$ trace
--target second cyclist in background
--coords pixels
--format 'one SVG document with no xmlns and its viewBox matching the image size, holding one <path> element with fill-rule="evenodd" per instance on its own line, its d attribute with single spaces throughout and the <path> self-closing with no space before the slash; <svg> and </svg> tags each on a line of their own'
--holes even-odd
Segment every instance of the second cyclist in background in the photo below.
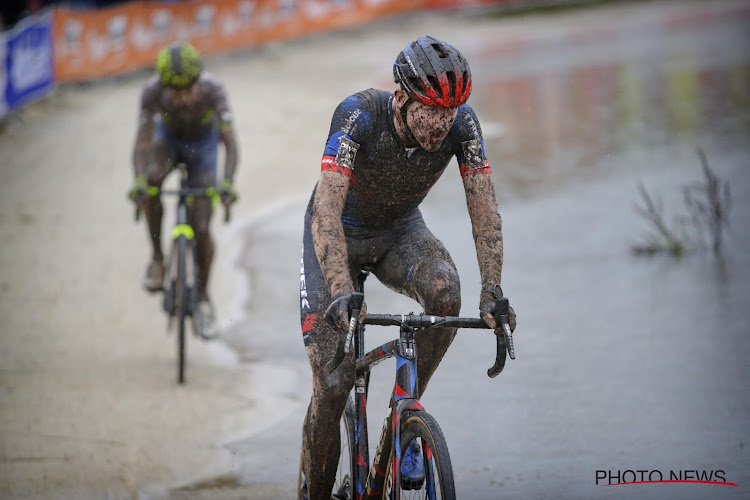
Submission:
<svg viewBox="0 0 750 500">
<path fill-rule="evenodd" d="M 157 59 L 156 72 L 142 90 L 137 134 L 133 154 L 135 182 L 129 193 L 130 198 L 145 212 L 153 252 L 152 259 L 147 268 L 143 283 L 146 289 L 153 292 L 161 290 L 165 271 L 161 239 L 163 209 L 160 198 L 156 193 L 169 173 L 176 165 L 183 163 L 187 166 L 189 187 L 197 188 L 217 186 L 217 157 L 219 140 L 225 146 L 224 175 L 217 188 L 223 204 L 228 205 L 237 200 L 237 193 L 233 185 L 238 159 L 238 147 L 226 90 L 215 76 L 203 70 L 199 52 L 189 43 L 177 43 L 161 49 Z M 195 232 L 199 277 L 197 322 L 202 336 L 207 338 L 216 335 L 216 321 L 214 309 L 208 294 L 208 281 L 214 253 L 214 244 L 210 232 L 210 221 L 213 210 L 211 199 L 194 198 L 189 207 L 189 221 Z"/>
</svg>

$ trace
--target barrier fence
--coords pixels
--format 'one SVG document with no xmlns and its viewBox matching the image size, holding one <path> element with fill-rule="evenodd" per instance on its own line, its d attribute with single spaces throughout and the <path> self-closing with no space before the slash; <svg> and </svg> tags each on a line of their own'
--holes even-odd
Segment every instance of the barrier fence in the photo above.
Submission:
<svg viewBox="0 0 750 500">
<path fill-rule="evenodd" d="M 18 108 L 48 94 L 54 87 L 55 81 L 53 68 L 52 17 L 50 13 L 24 19 L 11 30 L 0 34 L 0 66 L 0 87 L 3 91 L 0 101 L 0 117 L 11 110 Z"/>
<path fill-rule="evenodd" d="M 206 0 L 185 2 L 134 1 L 103 9 L 77 10 L 55 6 L 45 13 L 27 18 L 11 30 L 0 34 L 0 75 L 0 89 L 4 90 L 0 105 L 0 116 L 48 94 L 56 83 L 88 81 L 124 73 L 153 65 L 160 47 L 175 40 L 190 41 L 204 54 L 224 52 L 274 41 L 295 38 L 319 32 L 355 26 L 387 15 L 430 8 L 448 8 L 507 3 L 512 0 Z M 531 3 L 535 0 L 513 0 L 512 3 Z"/>
</svg>

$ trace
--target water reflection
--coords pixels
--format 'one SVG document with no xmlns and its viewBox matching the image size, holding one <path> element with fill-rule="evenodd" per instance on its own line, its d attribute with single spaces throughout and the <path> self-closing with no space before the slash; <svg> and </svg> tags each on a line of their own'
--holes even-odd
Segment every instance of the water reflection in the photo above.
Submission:
<svg viewBox="0 0 750 500">
<path fill-rule="evenodd" d="M 616 25 L 546 33 L 520 41 L 501 38 L 485 44 L 472 58 L 477 76 L 484 83 L 475 87 L 472 103 L 485 123 L 500 124 L 499 134 L 486 133 L 486 145 L 493 164 L 502 163 L 505 184 L 510 178 L 514 190 L 529 193 L 540 183 L 550 185 L 609 165 L 601 160 L 608 155 L 675 144 L 702 145 L 713 144 L 723 149 L 748 150 L 746 138 L 750 130 L 750 33 L 750 7 L 739 6 L 722 12 L 696 11 L 677 17 L 631 19 Z"/>
</svg>

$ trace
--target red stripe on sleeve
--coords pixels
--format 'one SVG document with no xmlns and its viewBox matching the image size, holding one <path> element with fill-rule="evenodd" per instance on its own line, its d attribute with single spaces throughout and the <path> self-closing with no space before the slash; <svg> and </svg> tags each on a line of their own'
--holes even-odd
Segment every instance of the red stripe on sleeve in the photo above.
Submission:
<svg viewBox="0 0 750 500">
<path fill-rule="evenodd" d="M 485 174 L 491 174 L 491 168 L 488 160 L 485 159 L 482 167 L 473 168 L 469 168 L 468 166 L 464 164 L 460 165 L 460 173 L 462 178 L 468 175 Z"/>
<path fill-rule="evenodd" d="M 335 157 L 331 156 L 323 156 L 321 164 L 321 171 L 329 171 L 343 175 L 347 177 L 351 177 L 352 169 L 345 167 L 340 165 L 335 162 Z"/>
</svg>

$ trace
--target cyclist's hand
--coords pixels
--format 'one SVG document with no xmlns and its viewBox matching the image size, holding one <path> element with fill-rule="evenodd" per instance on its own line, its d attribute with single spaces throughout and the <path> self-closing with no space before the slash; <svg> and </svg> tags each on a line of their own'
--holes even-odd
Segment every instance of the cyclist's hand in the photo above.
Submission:
<svg viewBox="0 0 750 500">
<path fill-rule="evenodd" d="M 328 322 L 337 329 L 344 331 L 348 331 L 350 318 L 352 310 L 352 297 L 355 292 L 349 291 L 344 291 L 336 295 L 327 309 L 325 313 L 325 317 Z M 364 321 L 366 314 L 366 304 L 362 302 L 359 318 L 359 322 Z"/>
<path fill-rule="evenodd" d="M 140 174 L 136 176 L 134 184 L 131 188 L 128 193 L 128 198 L 132 200 L 136 205 L 142 208 L 144 204 L 147 195 L 148 187 L 147 179 L 144 174 Z"/>
<path fill-rule="evenodd" d="M 238 198 L 238 194 L 233 185 L 231 180 L 224 178 L 218 188 L 218 193 L 221 199 L 222 205 L 228 206 L 234 203 Z"/>
<path fill-rule="evenodd" d="M 496 288 L 490 289 L 483 289 L 480 295 L 480 316 L 485 322 L 489 326 L 494 329 L 499 328 L 494 318 L 493 314 L 495 311 L 495 303 L 496 299 L 502 297 L 503 293 L 501 288 L 498 285 Z M 509 324 L 511 331 L 514 331 L 516 327 L 516 315 L 512 306 L 509 306 Z"/>
</svg>

